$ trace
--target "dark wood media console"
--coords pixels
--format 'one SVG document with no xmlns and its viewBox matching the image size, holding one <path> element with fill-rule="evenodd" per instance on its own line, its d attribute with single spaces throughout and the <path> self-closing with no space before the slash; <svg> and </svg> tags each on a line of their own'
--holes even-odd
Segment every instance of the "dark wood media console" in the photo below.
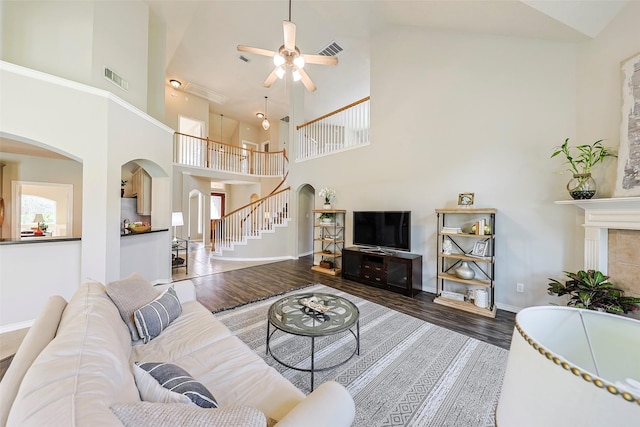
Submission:
<svg viewBox="0 0 640 427">
<path fill-rule="evenodd" d="M 416 295 L 422 291 L 422 255 L 401 252 L 387 253 L 359 247 L 352 247 L 343 249 L 342 256 L 342 277 L 351 280 L 400 293 L 412 297 Z"/>
</svg>

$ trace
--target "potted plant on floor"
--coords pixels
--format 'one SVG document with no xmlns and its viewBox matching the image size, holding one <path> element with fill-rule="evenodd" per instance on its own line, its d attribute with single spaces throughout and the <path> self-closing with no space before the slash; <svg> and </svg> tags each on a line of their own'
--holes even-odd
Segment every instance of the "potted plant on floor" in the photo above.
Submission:
<svg viewBox="0 0 640 427">
<path fill-rule="evenodd" d="M 566 164 L 570 165 L 567 170 L 574 175 L 567 185 L 567 189 L 573 199 L 590 199 L 596 194 L 596 183 L 591 174 L 591 169 L 599 163 L 603 162 L 608 157 L 617 157 L 615 152 L 602 144 L 603 140 L 599 140 L 590 145 L 586 144 L 573 147 L 568 145 L 569 139 L 568 137 L 561 146 L 557 147 L 550 157 L 552 158 L 564 153 Z M 571 154 L 577 149 L 577 154 Z"/>
<path fill-rule="evenodd" d="M 548 284 L 548 294 L 558 296 L 569 295 L 569 300 L 567 305 L 587 309 L 607 312 L 609 313 L 620 314 L 638 310 L 640 302 L 640 298 L 630 297 L 625 297 L 623 290 L 615 287 L 612 283 L 608 281 L 609 277 L 596 270 L 591 270 L 585 271 L 581 270 L 576 273 L 568 272 L 564 273 L 570 279 L 563 283 L 557 280 L 549 278 L 552 282 Z"/>
</svg>

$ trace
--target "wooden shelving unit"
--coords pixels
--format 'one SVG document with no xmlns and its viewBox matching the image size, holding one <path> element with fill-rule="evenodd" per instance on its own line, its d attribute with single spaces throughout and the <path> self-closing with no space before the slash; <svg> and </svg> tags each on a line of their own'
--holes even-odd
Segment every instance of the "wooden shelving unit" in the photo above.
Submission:
<svg viewBox="0 0 640 427">
<path fill-rule="evenodd" d="M 321 209 L 323 210 L 313 210 L 314 216 L 314 264 L 311 269 L 322 273 L 334 275 L 340 275 L 342 264 L 342 252 L 344 247 L 345 225 L 346 210 Z M 323 222 L 321 218 L 324 214 L 332 215 L 334 219 L 330 222 Z M 329 268 L 321 266 L 322 262 L 327 262 L 331 264 Z"/>
<path fill-rule="evenodd" d="M 495 298 L 495 253 L 496 219 L 497 209 L 460 208 L 458 209 L 436 209 L 438 220 L 437 258 L 438 264 L 437 282 L 438 282 L 437 296 L 434 300 L 435 303 L 489 317 L 495 317 L 496 313 Z M 464 295 L 469 288 L 474 289 L 486 289 L 488 296 L 488 307 L 481 307 L 470 301 L 454 299 L 448 296 Z M 475 277 L 471 280 L 458 277 L 455 273 L 456 268 L 466 261 L 476 273 Z M 472 234 L 469 230 L 472 224 L 483 218 L 490 229 L 490 234 Z M 482 257 L 470 255 L 474 244 L 479 241 L 487 242 L 487 255 Z M 443 250 L 443 243 L 448 240 L 452 242 L 452 253 L 446 254 Z M 463 232 L 443 232 L 444 227 L 460 228 Z M 450 292 L 454 288 L 459 292 Z"/>
</svg>

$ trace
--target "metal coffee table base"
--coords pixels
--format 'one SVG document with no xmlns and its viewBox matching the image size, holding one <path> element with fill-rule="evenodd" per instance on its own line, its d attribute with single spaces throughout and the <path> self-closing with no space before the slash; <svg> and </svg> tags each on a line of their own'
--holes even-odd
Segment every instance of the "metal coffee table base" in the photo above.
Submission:
<svg viewBox="0 0 640 427">
<path fill-rule="evenodd" d="M 349 361 L 355 354 L 360 355 L 360 337 L 359 318 L 356 324 L 356 333 L 352 329 L 348 329 L 355 339 L 356 345 L 354 351 L 343 361 L 334 365 L 326 367 L 318 368 L 315 367 L 315 336 L 310 337 L 302 335 L 297 335 L 300 336 L 311 338 L 311 368 L 299 368 L 286 363 L 279 359 L 273 352 L 270 347 L 270 339 L 273 334 L 280 329 L 275 326 L 273 331 L 270 330 L 271 326 L 271 322 L 267 321 L 266 355 L 270 353 L 273 359 L 285 367 L 299 371 L 311 373 L 311 391 L 314 391 L 314 373 L 333 369 L 342 365 Z M 281 332 L 288 333 L 285 330 Z"/>
</svg>

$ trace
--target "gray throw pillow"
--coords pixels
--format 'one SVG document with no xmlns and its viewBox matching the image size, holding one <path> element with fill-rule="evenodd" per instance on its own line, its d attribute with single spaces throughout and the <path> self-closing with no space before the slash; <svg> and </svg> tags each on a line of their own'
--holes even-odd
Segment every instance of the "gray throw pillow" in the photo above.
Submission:
<svg viewBox="0 0 640 427">
<path fill-rule="evenodd" d="M 161 385 L 165 388 L 173 392 L 187 396 L 193 403 L 203 408 L 217 408 L 218 404 L 213 396 L 205 386 L 191 377 L 189 373 L 182 368 L 173 364 L 167 363 L 145 362 L 147 363 L 136 362 L 136 364 L 150 375 Z"/>
<path fill-rule="evenodd" d="M 266 423 L 264 414 L 255 408 L 238 406 L 225 407 L 214 410 L 204 409 L 190 404 L 176 403 L 131 402 L 111 405 L 111 409 L 125 427 L 174 426 L 205 427 L 217 426 L 232 427 L 265 427 Z"/>
<path fill-rule="evenodd" d="M 159 335 L 174 320 L 182 313 L 182 308 L 174 289 L 170 287 L 163 293 L 153 301 L 141 307 L 134 312 L 134 321 L 139 335 L 145 344 Z"/>
<path fill-rule="evenodd" d="M 137 273 L 134 273 L 123 279 L 109 283 L 106 287 L 106 292 L 118 309 L 121 317 L 127 326 L 131 334 L 133 342 L 141 340 L 134 321 L 134 313 L 137 309 L 155 299 L 159 293 L 157 289 L 141 275 Z"/>
</svg>

